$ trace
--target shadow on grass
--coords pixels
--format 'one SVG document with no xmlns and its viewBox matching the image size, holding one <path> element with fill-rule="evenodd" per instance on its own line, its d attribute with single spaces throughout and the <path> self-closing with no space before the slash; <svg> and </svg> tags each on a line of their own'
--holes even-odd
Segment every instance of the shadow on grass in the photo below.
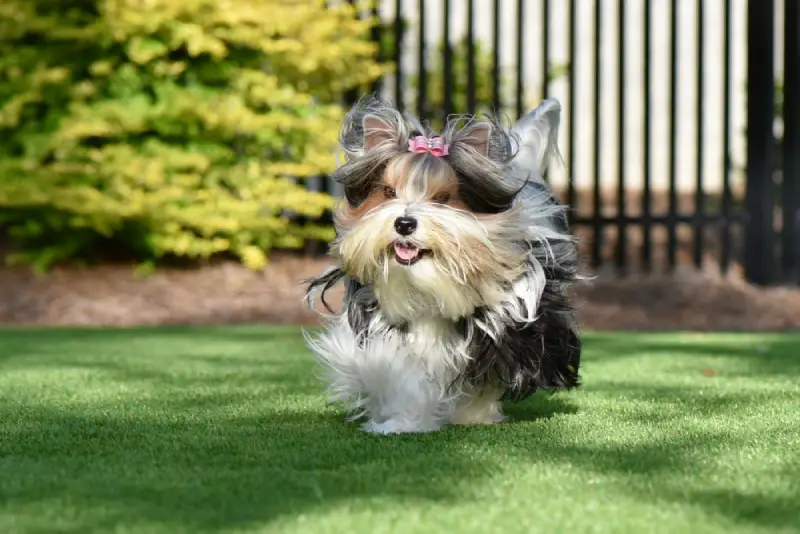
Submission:
<svg viewBox="0 0 800 534">
<path fill-rule="evenodd" d="M 493 465 L 476 463 L 453 451 L 453 439 L 442 439 L 442 434 L 386 438 L 363 434 L 355 424 L 345 424 L 340 413 L 266 413 L 260 417 L 236 418 L 199 417 L 197 421 L 160 422 L 136 417 L 101 417 L 68 411 L 41 408 L 28 411 L 24 422 L 9 424 L 15 417 L 5 410 L 0 411 L 3 428 L 0 456 L 24 460 L 4 473 L 3 501 L 18 504 L 68 498 L 73 505 L 105 510 L 102 521 L 112 524 L 158 523 L 208 531 L 270 521 L 279 516 L 306 513 L 309 509 L 361 498 L 385 497 L 402 501 L 439 501 L 470 497 L 464 494 L 463 480 L 476 480 L 491 473 Z M 557 402 L 534 408 L 527 417 L 549 417 L 563 406 Z M 59 530 L 78 533 L 97 528 L 97 521 Z M 462 430 L 456 439 L 475 440 L 471 432 Z M 202 402 L 190 409 L 204 409 Z"/>
<path fill-rule="evenodd" d="M 120 330 L 90 329 L 39 331 L 6 331 L 0 340 L 0 371 L 55 373 L 48 380 L 57 381 L 61 373 L 84 375 L 84 371 L 111 387 L 139 388 L 149 394 L 100 410 L 64 402 L 65 396 L 55 395 L 53 401 L 18 404 L 0 403 L 0 503 L 34 507 L 18 520 L 36 522 L 47 502 L 68 500 L 72 505 L 95 512 L 82 514 L 83 521 L 58 526 L 60 531 L 77 533 L 120 524 L 156 523 L 200 531 L 211 531 L 267 521 L 362 498 L 387 497 L 397 501 L 442 500 L 464 498 L 462 481 L 485 476 L 495 467 L 488 463 L 478 465 L 452 450 L 453 442 L 438 434 L 389 438 L 365 435 L 356 424 L 346 424 L 340 412 L 278 401 L 277 397 L 322 396 L 322 387 L 313 376 L 312 365 L 296 329 L 239 327 L 214 329 L 186 328 Z M 572 408 L 567 402 L 538 401 L 526 404 L 519 417 L 528 421 L 551 417 L 553 413 Z"/>
<path fill-rule="evenodd" d="M 502 466 L 497 458 L 518 457 L 522 463 L 577 467 L 589 473 L 621 475 L 620 489 L 654 505 L 666 500 L 697 506 L 741 523 L 772 527 L 795 525 L 793 501 L 784 496 L 727 489 L 680 489 L 649 475 L 669 474 L 680 483 L 690 482 L 693 470 L 703 470 L 698 458 L 711 456 L 719 445 L 743 446 L 721 430 L 652 438 L 643 443 L 601 442 L 583 439 L 580 428 L 569 425 L 568 417 L 579 411 L 571 395 L 538 395 L 523 403 L 508 406 L 508 414 L 528 424 L 446 429 L 442 433 L 418 436 L 377 437 L 364 434 L 353 424 L 345 424 L 339 411 L 325 410 L 259 408 L 242 416 L 223 408 L 254 401 L 253 387 L 269 385 L 271 394 L 322 394 L 311 376 L 309 358 L 255 355 L 275 343 L 302 344 L 295 331 L 283 329 L 182 329 L 125 331 L 63 331 L 38 339 L 18 332 L 2 338 L 0 354 L 15 359 L 15 365 L 67 367 L 97 371 L 127 383 L 146 382 L 170 393 L 139 406 L 103 412 L 77 406 L 0 404 L 0 504 L 39 513 L 54 500 L 95 511 L 58 527 L 60 532 L 80 533 L 116 525 L 159 524 L 200 532 L 242 527 L 363 499 L 386 498 L 401 502 L 435 501 L 444 502 L 473 498 L 470 492 Z M 660 425 L 658 408 L 674 404 L 698 414 L 732 413 L 760 401 L 747 391 L 714 398 L 684 387 L 597 383 L 590 386 L 594 393 L 656 403 L 653 412 L 617 415 L 619 423 Z M 207 374 L 177 373 L 158 367 L 140 366 L 130 354 L 123 358 L 103 357 L 103 347 L 116 347 L 139 338 L 177 359 L 188 358 L 211 369 Z M 172 339 L 240 347 L 234 356 L 172 352 L 162 345 Z M 653 353 L 655 345 L 602 341 L 604 351 L 618 351 L 619 357 Z M 479 461 L 458 443 L 491 448 L 489 456 Z M 86 351 L 67 354 L 57 351 L 66 343 L 85 344 Z M 776 360 L 766 368 L 796 355 L 778 346 Z M 206 394 L 193 391 L 222 384 L 234 387 Z M 680 344 L 687 355 L 702 348 Z M 679 349 L 662 342 L 658 346 L 671 353 Z M 799 476 L 795 468 L 785 476 Z"/>
</svg>

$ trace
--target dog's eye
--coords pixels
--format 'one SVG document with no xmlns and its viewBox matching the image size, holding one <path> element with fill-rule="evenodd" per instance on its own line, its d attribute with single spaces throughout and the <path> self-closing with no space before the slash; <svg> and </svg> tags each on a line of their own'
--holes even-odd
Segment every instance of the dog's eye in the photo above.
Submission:
<svg viewBox="0 0 800 534">
<path fill-rule="evenodd" d="M 446 204 L 450 199 L 450 194 L 448 193 L 440 193 L 436 195 L 435 195 L 432 200 L 437 203 L 444 204 Z"/>
<path fill-rule="evenodd" d="M 390 186 L 384 186 L 383 190 L 383 194 L 386 199 L 392 199 L 396 198 L 396 189 Z"/>
</svg>

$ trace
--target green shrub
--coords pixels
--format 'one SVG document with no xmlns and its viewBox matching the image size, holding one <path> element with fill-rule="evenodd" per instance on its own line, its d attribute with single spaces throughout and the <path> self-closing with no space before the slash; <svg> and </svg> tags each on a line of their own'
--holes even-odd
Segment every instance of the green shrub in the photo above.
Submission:
<svg viewBox="0 0 800 534">
<path fill-rule="evenodd" d="M 260 268 L 273 247 L 298 247 L 308 238 L 330 239 L 331 228 L 292 222 L 286 212 L 315 219 L 331 206 L 331 196 L 306 191 L 302 179 L 329 173 L 335 164 L 336 138 L 344 111 L 338 102 L 343 91 L 374 81 L 382 72 L 368 38 L 371 21 L 356 19 L 356 8 L 343 1 L 325 9 L 325 1 L 286 2 L 281 0 L 5 0 L 0 7 L 0 224 L 21 252 L 12 258 L 45 269 L 56 261 L 91 258 L 95 252 L 115 249 L 146 263 L 167 256 L 201 259 L 220 253 L 233 254 L 251 268 Z"/>
</svg>

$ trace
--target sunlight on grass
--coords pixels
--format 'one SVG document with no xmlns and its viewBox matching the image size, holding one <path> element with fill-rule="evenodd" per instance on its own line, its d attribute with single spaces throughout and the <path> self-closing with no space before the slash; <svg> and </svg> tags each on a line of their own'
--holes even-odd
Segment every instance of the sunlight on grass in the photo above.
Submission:
<svg viewBox="0 0 800 534">
<path fill-rule="evenodd" d="M 0 532 L 126 533 L 223 532 L 662 532 L 797 532 L 800 470 L 798 461 L 800 358 L 800 336 L 713 334 L 587 334 L 582 390 L 553 396 L 541 395 L 508 409 L 518 422 L 502 426 L 452 428 L 426 436 L 377 437 L 363 434 L 356 425 L 344 423 L 340 409 L 327 406 L 298 329 L 291 328 L 223 327 L 121 330 L 0 330 Z"/>
</svg>

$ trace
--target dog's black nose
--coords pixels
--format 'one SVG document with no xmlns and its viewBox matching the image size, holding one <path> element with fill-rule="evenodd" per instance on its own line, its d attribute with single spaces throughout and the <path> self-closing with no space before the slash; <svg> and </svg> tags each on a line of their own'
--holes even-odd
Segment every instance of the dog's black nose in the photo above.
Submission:
<svg viewBox="0 0 800 534">
<path fill-rule="evenodd" d="M 403 236 L 407 236 L 413 233 L 417 226 L 417 221 L 413 217 L 402 216 L 395 219 L 394 226 L 397 233 Z"/>
</svg>

